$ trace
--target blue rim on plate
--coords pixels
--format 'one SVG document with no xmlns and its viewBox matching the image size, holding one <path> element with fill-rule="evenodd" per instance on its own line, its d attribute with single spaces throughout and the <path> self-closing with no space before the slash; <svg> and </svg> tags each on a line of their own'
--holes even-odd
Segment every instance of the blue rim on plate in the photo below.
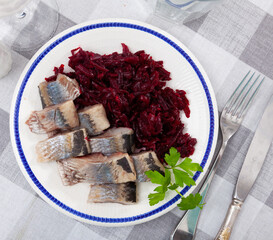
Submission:
<svg viewBox="0 0 273 240">
<path fill-rule="evenodd" d="M 23 165 L 26 171 L 33 182 L 44 195 L 51 201 L 61 208 L 68 212 L 81 218 L 97 222 L 108 223 L 118 223 L 131 222 L 147 218 L 160 212 L 166 209 L 179 200 L 180 196 L 177 195 L 165 204 L 149 212 L 131 217 L 119 218 L 108 218 L 98 217 L 83 213 L 69 207 L 50 194 L 41 184 L 32 171 L 26 159 L 21 143 L 19 129 L 19 113 L 22 96 L 26 85 L 32 73 L 42 59 L 59 44 L 73 36 L 81 33 L 87 31 L 100 28 L 110 28 L 114 27 L 129 28 L 145 32 L 153 35 L 167 43 L 180 53 L 188 62 L 194 70 L 200 80 L 206 95 L 209 109 L 210 126 L 208 143 L 206 149 L 201 165 L 204 168 L 210 153 L 212 146 L 214 134 L 214 112 L 213 105 L 208 87 L 199 69 L 193 61 L 184 50 L 171 40 L 163 35 L 154 30 L 135 24 L 120 22 L 106 22 L 104 23 L 100 23 L 88 25 L 77 29 L 59 38 L 51 44 L 37 57 L 28 70 L 20 87 L 16 100 L 14 114 L 14 130 L 16 146 Z M 196 172 L 192 179 L 196 180 L 200 176 L 200 172 Z M 191 188 L 187 186 L 180 192 L 184 194 Z"/>
</svg>

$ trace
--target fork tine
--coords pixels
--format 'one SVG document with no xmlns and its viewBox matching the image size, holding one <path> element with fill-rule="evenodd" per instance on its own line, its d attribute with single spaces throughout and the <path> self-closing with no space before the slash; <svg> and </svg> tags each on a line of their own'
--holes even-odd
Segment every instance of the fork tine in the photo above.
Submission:
<svg viewBox="0 0 273 240">
<path fill-rule="evenodd" d="M 245 91 L 247 91 L 248 86 L 252 79 L 255 74 L 255 72 L 254 72 L 242 88 L 240 92 L 237 96 L 231 108 L 230 113 L 234 116 L 236 111 L 238 108 L 242 100 L 242 99 L 245 95 Z"/>
<path fill-rule="evenodd" d="M 244 88 L 241 92 L 240 96 L 240 100 L 237 101 L 235 108 L 233 111 L 232 115 L 234 116 L 237 115 L 238 117 L 238 113 L 237 110 L 243 105 L 244 101 L 253 87 L 260 77 L 260 75 L 258 75 L 258 76 L 255 80 L 250 86 L 249 88 L 248 86 L 248 91 L 246 88 L 251 79 L 248 82 L 244 87 Z M 242 93 L 245 89 L 246 92 Z M 252 76 L 253 78 L 253 75 Z"/>
<path fill-rule="evenodd" d="M 265 77 L 263 77 L 263 78 L 260 82 L 251 96 L 248 101 L 245 101 L 245 103 L 241 105 L 241 108 L 238 114 L 238 116 L 239 118 L 244 117 L 244 116 L 248 109 L 250 105 L 250 104 L 258 92 L 261 86 L 265 79 Z M 246 95 L 247 95 L 252 87 L 253 87 L 254 83 L 253 84 Z M 246 96 L 245 97 L 246 99 Z"/>
<path fill-rule="evenodd" d="M 250 69 L 248 72 L 237 87 L 228 100 L 225 106 L 225 110 L 226 108 L 227 112 L 230 112 L 231 108 L 234 104 L 234 103 L 237 98 L 237 93 L 241 86 L 242 85 L 249 74 L 250 73 Z"/>
</svg>

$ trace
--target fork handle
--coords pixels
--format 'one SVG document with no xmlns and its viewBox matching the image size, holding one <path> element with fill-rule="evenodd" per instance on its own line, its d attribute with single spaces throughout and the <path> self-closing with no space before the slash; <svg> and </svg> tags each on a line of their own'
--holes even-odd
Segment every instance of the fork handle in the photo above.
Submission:
<svg viewBox="0 0 273 240">
<path fill-rule="evenodd" d="M 232 202 L 227 213 L 224 221 L 215 239 L 216 240 L 227 240 L 229 239 L 231 234 L 232 228 L 237 218 L 239 212 L 243 203 L 243 202 L 239 200 L 234 198 L 232 201 Z"/>
</svg>

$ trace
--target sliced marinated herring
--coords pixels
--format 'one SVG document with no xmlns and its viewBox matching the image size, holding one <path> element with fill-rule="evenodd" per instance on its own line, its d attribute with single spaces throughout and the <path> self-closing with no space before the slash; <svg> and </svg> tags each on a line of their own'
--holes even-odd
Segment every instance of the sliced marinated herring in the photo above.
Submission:
<svg viewBox="0 0 273 240">
<path fill-rule="evenodd" d="M 61 178 L 64 185 L 73 185 L 77 183 L 84 182 L 101 184 L 108 183 L 122 183 L 134 181 L 136 180 L 136 174 L 133 161 L 131 157 L 126 153 L 116 153 L 109 156 L 105 156 L 101 154 L 97 153 L 98 154 L 91 154 L 83 157 L 71 158 L 62 160 L 57 162 Z"/>
<path fill-rule="evenodd" d="M 87 137 L 87 133 L 85 129 L 80 129 L 73 131 L 58 135 L 39 142 L 36 146 L 36 151 L 38 158 L 38 162 L 46 162 L 59 160 L 72 157 L 88 155 L 91 151 L 90 146 Z"/>
</svg>

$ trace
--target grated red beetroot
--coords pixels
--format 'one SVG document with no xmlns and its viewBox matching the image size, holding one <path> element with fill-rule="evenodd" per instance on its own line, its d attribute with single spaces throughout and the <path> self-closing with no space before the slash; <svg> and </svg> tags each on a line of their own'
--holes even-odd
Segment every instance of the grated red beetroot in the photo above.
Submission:
<svg viewBox="0 0 273 240">
<path fill-rule="evenodd" d="M 54 68 L 54 75 L 44 80 L 49 81 L 55 81 L 58 73 L 62 73 L 77 80 L 81 88 L 82 94 L 74 101 L 77 108 L 82 108 L 86 106 L 102 103 L 106 109 L 107 115 L 112 127 L 130 127 L 134 129 L 136 138 L 136 148 L 139 150 L 154 150 L 161 161 L 163 162 L 165 153 L 173 146 L 181 153 L 181 157 L 187 157 L 193 154 L 195 145 L 197 141 L 187 133 L 183 133 L 184 125 L 180 118 L 180 111 L 184 111 L 186 117 L 190 117 L 189 101 L 186 96 L 186 92 L 182 90 L 174 90 L 165 86 L 167 81 L 171 80 L 170 73 L 163 66 L 163 61 L 156 61 L 142 50 L 132 54 L 125 44 L 122 44 L 123 51 L 120 53 L 115 52 L 107 55 L 101 55 L 93 52 L 85 51 L 80 47 L 72 50 L 69 59 L 68 65 L 75 71 L 64 73 L 64 65 Z"/>
</svg>

